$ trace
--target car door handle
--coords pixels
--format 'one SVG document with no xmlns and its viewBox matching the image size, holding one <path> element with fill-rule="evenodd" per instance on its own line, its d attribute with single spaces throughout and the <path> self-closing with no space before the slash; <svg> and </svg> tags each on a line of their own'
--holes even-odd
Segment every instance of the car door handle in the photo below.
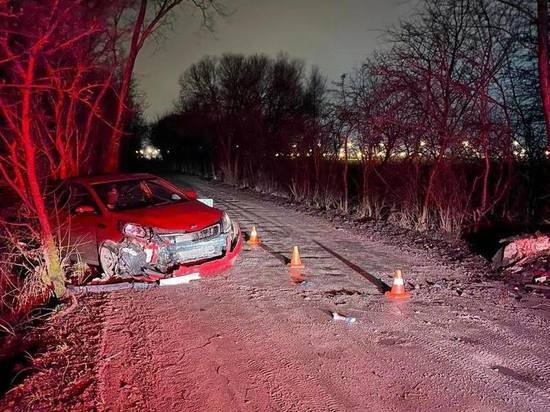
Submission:
<svg viewBox="0 0 550 412">
<path fill-rule="evenodd" d="M 106 225 L 101 223 L 97 224 L 97 227 L 101 229 L 105 229 L 106 227 Z"/>
</svg>

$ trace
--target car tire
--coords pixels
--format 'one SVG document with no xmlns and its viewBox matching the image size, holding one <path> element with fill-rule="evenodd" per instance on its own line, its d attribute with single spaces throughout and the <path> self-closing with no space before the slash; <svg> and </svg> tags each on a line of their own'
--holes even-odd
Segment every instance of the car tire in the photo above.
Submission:
<svg viewBox="0 0 550 412">
<path fill-rule="evenodd" d="M 118 257 L 116 245 L 113 242 L 109 241 L 105 241 L 99 248 L 99 259 L 100 265 L 105 277 L 108 278 L 117 275 Z"/>
</svg>

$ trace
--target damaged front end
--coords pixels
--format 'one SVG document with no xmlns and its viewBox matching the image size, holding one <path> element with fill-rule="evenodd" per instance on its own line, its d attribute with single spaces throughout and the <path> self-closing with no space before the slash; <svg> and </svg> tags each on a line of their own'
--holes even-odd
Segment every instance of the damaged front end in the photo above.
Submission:
<svg viewBox="0 0 550 412">
<path fill-rule="evenodd" d="M 139 225 L 127 223 L 120 227 L 124 237 L 120 242 L 106 241 L 100 249 L 100 260 L 105 273 L 109 277 L 114 276 L 126 278 L 147 275 L 154 275 L 158 277 L 170 277 L 176 272 L 180 272 L 188 266 L 196 266 L 208 262 L 222 259 L 235 250 L 239 241 L 240 231 L 237 223 L 230 220 L 225 212 L 222 220 L 214 224 L 193 232 L 171 232 L 154 228 L 145 228 Z"/>
</svg>

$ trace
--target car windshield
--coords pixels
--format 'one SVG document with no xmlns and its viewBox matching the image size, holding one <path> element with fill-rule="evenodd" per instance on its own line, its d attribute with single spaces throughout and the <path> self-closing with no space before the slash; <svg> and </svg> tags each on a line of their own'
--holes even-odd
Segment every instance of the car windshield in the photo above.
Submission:
<svg viewBox="0 0 550 412">
<path fill-rule="evenodd" d="M 179 202 L 185 199 L 183 195 L 166 186 L 157 180 L 148 179 L 136 180 L 121 181 L 97 184 L 93 185 L 93 188 L 107 208 L 111 210 L 122 210 L 146 207 L 151 206 L 170 203 Z"/>
</svg>

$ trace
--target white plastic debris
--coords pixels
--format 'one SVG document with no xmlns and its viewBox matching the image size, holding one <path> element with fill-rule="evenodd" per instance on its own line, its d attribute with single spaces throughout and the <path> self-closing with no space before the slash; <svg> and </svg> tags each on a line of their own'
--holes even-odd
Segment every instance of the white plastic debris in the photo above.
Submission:
<svg viewBox="0 0 550 412">
<path fill-rule="evenodd" d="M 182 276 L 178 276 L 170 278 L 162 279 L 161 278 L 159 282 L 160 286 L 167 286 L 190 283 L 191 281 L 198 280 L 202 277 L 200 275 L 198 272 Z"/>
<path fill-rule="evenodd" d="M 524 263 L 542 256 L 546 256 L 550 255 L 550 236 L 539 233 L 533 235 L 514 237 L 501 240 L 501 243 L 506 245 L 498 251 L 493 258 L 493 264 L 496 268 L 512 266 L 513 265 L 521 270 L 521 267 Z"/>
<path fill-rule="evenodd" d="M 210 207 L 214 207 L 214 203 L 213 199 L 207 198 L 199 198 L 198 201 Z"/>
<path fill-rule="evenodd" d="M 113 292 L 130 289 L 145 289 L 157 287 L 156 283 L 149 283 L 137 282 L 133 283 L 127 282 L 119 282 L 121 283 L 105 284 L 91 284 L 83 286 L 77 286 L 69 285 L 68 288 L 71 292 L 76 293 L 104 293 Z"/>
<path fill-rule="evenodd" d="M 538 277 L 534 279 L 535 283 L 543 283 L 547 281 L 548 279 L 548 277 L 546 276 L 541 276 L 539 277 Z"/>
<path fill-rule="evenodd" d="M 332 316 L 334 320 L 340 320 L 345 321 L 349 324 L 356 322 L 356 318 L 349 316 L 345 316 L 340 314 L 336 312 L 332 312 Z"/>
</svg>

